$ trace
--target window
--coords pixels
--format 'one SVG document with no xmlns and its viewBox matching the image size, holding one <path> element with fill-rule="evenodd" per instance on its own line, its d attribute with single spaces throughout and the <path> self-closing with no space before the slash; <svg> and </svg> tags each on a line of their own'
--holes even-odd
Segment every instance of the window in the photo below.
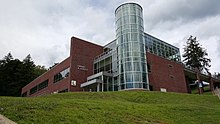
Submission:
<svg viewBox="0 0 220 124">
<path fill-rule="evenodd" d="M 23 93 L 22 96 L 22 97 L 26 97 L 27 95 L 27 91 Z"/>
<path fill-rule="evenodd" d="M 141 63 L 142 67 L 142 72 L 146 72 L 146 63 Z"/>
<path fill-rule="evenodd" d="M 46 88 L 48 85 L 49 80 L 48 79 L 39 84 L 30 89 L 30 95 L 31 95 L 42 89 Z M 22 93 L 22 95 L 23 95 L 23 94 Z M 25 95 L 25 94 L 24 93 L 24 95 Z"/>
<path fill-rule="evenodd" d="M 120 74 L 120 80 L 119 78 L 120 83 L 124 83 L 125 82 L 124 79 L 124 74 Z"/>
<path fill-rule="evenodd" d="M 134 83 L 135 88 L 143 88 L 143 84 L 141 83 Z"/>
<path fill-rule="evenodd" d="M 138 62 L 133 62 L 133 71 L 140 71 L 141 70 L 140 67 L 140 63 Z"/>
<path fill-rule="evenodd" d="M 38 91 L 47 87 L 48 86 L 48 82 L 49 80 L 48 79 L 42 82 L 43 83 L 38 84 Z"/>
<path fill-rule="evenodd" d="M 66 68 L 66 69 L 60 72 L 55 75 L 54 76 L 54 83 L 55 83 L 69 76 L 69 69 L 71 68 Z"/>
<path fill-rule="evenodd" d="M 126 82 L 133 82 L 133 80 L 132 73 L 127 73 L 125 74 L 126 78 Z"/>
<path fill-rule="evenodd" d="M 143 83 L 143 88 L 147 88 L 147 84 L 145 83 Z M 152 92 L 153 88 L 150 84 L 150 89 Z"/>
<path fill-rule="evenodd" d="M 36 86 L 30 89 L 30 95 L 35 94 L 33 93 L 37 92 L 37 84 Z"/>
<path fill-rule="evenodd" d="M 68 92 L 68 89 L 65 89 L 63 90 L 57 92 L 60 93 Z"/>
<path fill-rule="evenodd" d="M 149 73 L 151 72 L 151 66 L 148 62 L 147 64 L 147 68 Z"/>
<path fill-rule="evenodd" d="M 142 78 L 143 82 L 147 82 L 147 74 L 146 73 L 142 73 Z"/>
<path fill-rule="evenodd" d="M 126 64 L 125 62 L 125 71 L 132 71 L 132 63 L 131 62 L 127 62 Z"/>
<path fill-rule="evenodd" d="M 125 84 L 121 84 L 121 90 L 125 89 Z"/>
<path fill-rule="evenodd" d="M 165 58 L 168 59 L 173 60 L 179 62 L 180 62 L 180 61 L 179 57 L 175 57 L 175 56 L 180 54 L 179 51 L 179 49 L 178 48 L 171 45 L 161 40 L 155 38 L 149 35 L 146 35 L 145 33 L 145 43 L 147 44 L 145 44 L 149 50 L 149 52 Z"/>
<path fill-rule="evenodd" d="M 173 68 L 173 65 L 172 64 L 168 64 L 169 69 L 170 68 Z"/>
<path fill-rule="evenodd" d="M 142 76 L 140 72 L 134 72 L 133 75 L 133 82 L 142 82 Z"/>
<path fill-rule="evenodd" d="M 133 88 L 133 86 L 134 88 L 133 83 L 127 83 L 126 86 L 127 90 L 129 88 Z"/>
<path fill-rule="evenodd" d="M 140 44 L 136 42 L 133 42 L 132 45 L 132 51 L 135 52 L 140 50 Z"/>
<path fill-rule="evenodd" d="M 170 78 L 173 79 L 175 77 L 172 75 L 170 75 Z"/>
</svg>

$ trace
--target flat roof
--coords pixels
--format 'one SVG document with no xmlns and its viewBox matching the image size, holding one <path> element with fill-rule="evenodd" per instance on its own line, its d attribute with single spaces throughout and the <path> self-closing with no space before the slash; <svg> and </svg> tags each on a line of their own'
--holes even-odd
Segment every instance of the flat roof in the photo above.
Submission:
<svg viewBox="0 0 220 124">
<path fill-rule="evenodd" d="M 142 11 L 143 9 L 139 4 L 132 2 L 127 2 L 125 3 L 124 3 L 120 5 L 115 9 L 115 14 L 117 10 L 117 9 L 124 5 L 129 4 L 133 4 L 138 5 L 141 9 Z"/>
</svg>

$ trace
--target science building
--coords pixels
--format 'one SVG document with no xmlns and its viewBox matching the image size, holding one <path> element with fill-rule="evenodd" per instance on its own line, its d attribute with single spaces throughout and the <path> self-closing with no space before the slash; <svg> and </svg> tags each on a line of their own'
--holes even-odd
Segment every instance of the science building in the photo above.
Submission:
<svg viewBox="0 0 220 124">
<path fill-rule="evenodd" d="M 70 56 L 63 61 L 34 80 L 24 87 L 22 89 L 22 96 L 37 96 L 54 93 L 87 91 L 88 92 L 119 91 L 126 90 L 147 90 L 169 92 L 177 92 L 186 93 L 190 92 L 189 85 L 187 82 L 187 78 L 184 65 L 181 62 L 179 48 L 165 42 L 149 34 L 144 32 L 143 13 L 142 7 L 135 3 L 125 3 L 116 8 L 115 13 L 116 36 L 115 39 L 106 45 L 102 46 L 74 37 L 71 38 L 70 52 Z"/>
</svg>

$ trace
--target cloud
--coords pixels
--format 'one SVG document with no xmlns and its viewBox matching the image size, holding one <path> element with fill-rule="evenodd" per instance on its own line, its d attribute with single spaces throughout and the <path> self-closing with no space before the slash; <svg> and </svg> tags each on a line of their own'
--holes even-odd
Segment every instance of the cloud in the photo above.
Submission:
<svg viewBox="0 0 220 124">
<path fill-rule="evenodd" d="M 102 41 L 100 39 L 104 40 L 104 35 L 100 35 L 101 32 L 105 32 L 107 37 L 109 34 L 109 40 L 112 34 L 107 30 L 109 25 L 105 24 L 110 24 L 105 21 L 110 19 L 105 16 L 103 11 L 97 9 L 89 5 L 87 0 L 77 1 L 67 0 L 63 1 L 59 0 L 52 2 L 48 0 L 32 1 L 27 0 L 19 1 L 15 1 L 9 0 L 1 3 L 0 8 L 0 24 L 1 30 L 0 45 L 2 49 L 0 51 L 1 56 L 5 55 L 10 51 L 17 57 L 21 59 L 28 54 L 35 55 L 37 63 L 42 63 L 48 66 L 52 63 L 58 60 L 61 61 L 66 58 L 69 54 L 69 50 L 64 50 L 65 54 L 58 52 L 56 54 L 57 47 L 61 48 L 69 46 L 71 36 L 75 36 L 89 40 L 93 39 L 94 41 L 98 39 L 100 40 L 99 45 Z M 51 53 L 50 55 L 50 50 L 53 51 L 54 55 Z M 51 59 L 46 62 L 45 59 Z M 103 29 L 101 26 L 98 25 L 103 25 Z M 92 22 L 89 20 L 94 20 Z M 62 55 L 64 57 L 59 57 Z M 98 23 L 95 25 L 93 24 Z M 105 29 L 106 31 L 102 30 Z"/>
<path fill-rule="evenodd" d="M 198 0 L 193 1 L 185 0 L 181 0 L 177 1 L 175 0 L 159 1 L 161 0 L 152 2 L 149 6 L 147 3 L 149 1 L 141 1 L 144 9 L 144 13 L 145 31 L 163 40 L 180 48 L 181 53 L 183 53 L 183 47 L 187 39 L 191 35 L 196 36 L 201 44 L 206 48 L 209 54 L 208 57 L 212 59 L 211 66 L 212 64 L 211 71 L 220 71 L 218 64 L 219 56 L 215 53 L 220 53 L 217 46 L 218 46 L 220 37 L 220 30 L 219 32 L 220 24 L 220 9 L 218 6 L 220 3 L 220 1 L 215 0 L 211 2 L 207 0 L 202 0 L 198 1 Z"/>
<path fill-rule="evenodd" d="M 176 21 L 184 23 L 186 23 L 190 22 L 194 20 L 203 19 L 209 17 L 215 16 L 219 14 L 220 10 L 219 6 L 220 2 L 220 1 L 216 0 L 214 0 L 211 2 L 208 0 L 193 0 L 195 1 L 187 0 L 177 0 L 179 1 L 173 0 L 166 0 L 168 1 L 161 0 L 157 0 L 157 1 L 150 5 L 149 6 L 144 6 L 145 10 L 145 14 L 144 18 L 146 22 L 147 19 L 146 25 L 147 24 L 149 29 L 155 28 L 154 27 L 155 25 L 163 23 L 176 22 Z M 178 25 L 181 24 L 179 23 L 175 23 L 177 25 L 169 26 L 166 27 L 174 27 Z M 145 4 L 146 5 L 148 1 L 146 1 Z"/>
<path fill-rule="evenodd" d="M 0 6 L 0 47 L 0 57 L 4 57 L 7 53 L 11 51 L 14 57 L 22 59 L 30 53 L 36 64 L 44 65 L 48 67 L 52 65 L 56 62 L 60 62 L 69 56 L 69 52 L 70 38 L 73 36 L 90 41 L 97 44 L 104 45 L 115 39 L 114 13 L 116 6 L 129 1 L 127 0 L 113 0 L 109 1 L 97 0 L 38 0 L 22 0 L 18 1 L 10 0 L 2 0 Z M 211 71 L 220 71 L 220 67 L 218 64 L 220 54 L 219 50 L 220 46 L 220 7 L 219 9 L 220 1 L 218 0 L 177 0 L 179 1 L 173 0 L 132 0 L 142 5 L 144 12 L 144 18 L 145 32 L 146 32 L 180 48 L 181 53 L 183 52 L 182 48 L 187 38 L 191 35 L 195 36 L 199 39 L 201 44 L 206 48 L 212 61 Z"/>
</svg>

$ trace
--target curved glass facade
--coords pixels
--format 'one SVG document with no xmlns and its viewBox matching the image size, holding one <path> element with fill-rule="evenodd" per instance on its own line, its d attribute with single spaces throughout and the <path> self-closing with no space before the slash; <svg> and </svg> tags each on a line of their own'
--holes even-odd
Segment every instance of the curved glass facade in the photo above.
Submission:
<svg viewBox="0 0 220 124">
<path fill-rule="evenodd" d="M 146 54 L 144 36 L 143 15 L 141 6 L 135 3 L 126 3 L 121 5 L 117 8 L 115 12 L 116 20 L 116 42 L 117 46 L 118 66 L 119 77 L 118 80 L 119 84 L 119 88 L 120 90 L 137 88 L 138 89 L 148 89 L 148 83 L 146 58 Z"/>
</svg>

